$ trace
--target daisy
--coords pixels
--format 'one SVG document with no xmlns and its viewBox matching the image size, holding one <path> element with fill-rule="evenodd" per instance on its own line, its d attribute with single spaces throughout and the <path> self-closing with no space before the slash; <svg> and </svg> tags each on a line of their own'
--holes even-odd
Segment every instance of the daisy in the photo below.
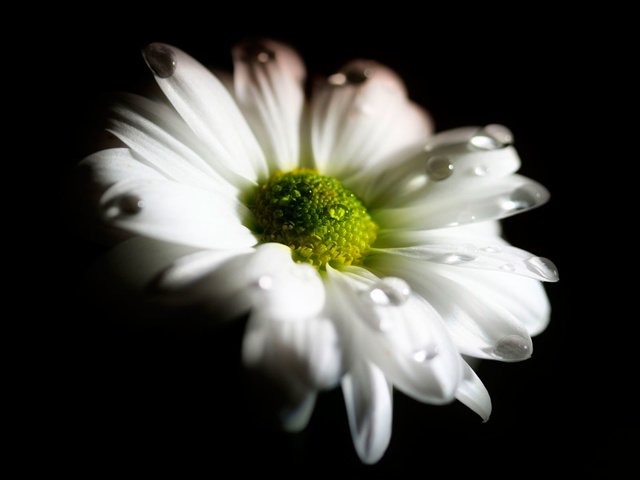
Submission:
<svg viewBox="0 0 640 480">
<path fill-rule="evenodd" d="M 509 129 L 499 125 L 461 128 L 432 135 L 432 124 L 426 112 L 409 100 L 401 80 L 388 68 L 372 61 L 356 60 L 317 84 L 308 104 L 304 95 L 305 67 L 296 53 L 285 45 L 267 39 L 234 47 L 234 77 L 217 76 L 176 47 L 155 43 L 143 49 L 144 58 L 165 98 L 158 100 L 129 95 L 114 109 L 108 130 L 125 146 L 98 151 L 83 161 L 102 190 L 99 205 L 105 223 L 166 261 L 159 261 L 153 286 L 168 296 L 190 302 L 205 302 L 215 309 L 216 320 L 249 315 L 242 348 L 244 364 L 263 372 L 288 390 L 289 404 L 281 416 L 287 430 L 300 430 L 308 423 L 318 392 L 341 384 L 356 452 L 364 463 L 379 461 L 392 435 L 392 388 L 423 402 L 438 405 L 458 399 L 487 421 L 492 407 L 488 392 L 467 362 L 470 357 L 513 362 L 532 356 L 532 336 L 541 332 L 549 320 L 550 307 L 540 281 L 558 281 L 553 263 L 508 245 L 500 236 L 499 219 L 542 205 L 550 196 L 542 185 L 516 174 L 520 164 Z"/>
</svg>

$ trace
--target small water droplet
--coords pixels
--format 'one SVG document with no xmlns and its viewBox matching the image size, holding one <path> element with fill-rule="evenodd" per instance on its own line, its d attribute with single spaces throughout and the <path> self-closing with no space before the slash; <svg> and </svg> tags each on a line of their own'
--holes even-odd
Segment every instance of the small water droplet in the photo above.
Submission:
<svg viewBox="0 0 640 480">
<path fill-rule="evenodd" d="M 242 46 L 242 52 L 241 57 L 243 61 L 248 62 L 256 61 L 260 63 L 265 64 L 276 59 L 276 53 L 258 41 L 259 42 L 249 42 Z"/>
<path fill-rule="evenodd" d="M 257 281 L 257 285 L 260 289 L 265 290 L 270 290 L 273 286 L 273 278 L 267 275 L 264 275 L 259 277 Z"/>
<path fill-rule="evenodd" d="M 482 150 L 494 150 L 502 147 L 502 144 L 495 139 L 491 136 L 484 133 L 482 129 L 479 132 L 472 136 L 472 137 L 469 141 L 470 144 L 477 149 Z"/>
<path fill-rule="evenodd" d="M 439 156 L 435 156 L 430 158 L 429 158 L 426 164 L 426 172 L 430 179 L 436 181 L 440 181 L 444 180 L 448 178 L 452 175 L 454 170 L 454 166 L 451 162 L 447 157 Z"/>
<path fill-rule="evenodd" d="M 550 260 L 546 258 L 542 257 L 533 256 L 525 261 L 525 265 L 529 270 L 545 279 L 545 280 L 554 282 L 558 281 L 559 277 L 557 268 L 554 263 Z"/>
<path fill-rule="evenodd" d="M 498 253 L 502 250 L 497 247 L 489 246 L 481 248 L 482 251 L 488 253 Z"/>
<path fill-rule="evenodd" d="M 476 257 L 472 255 L 455 253 L 456 254 L 447 254 L 442 258 L 442 262 L 449 265 L 456 265 L 473 261 Z"/>
<path fill-rule="evenodd" d="M 144 208 L 144 203 L 140 197 L 136 195 L 125 195 L 119 198 L 118 204 L 119 208 L 122 213 L 129 214 L 135 214 L 140 212 Z"/>
<path fill-rule="evenodd" d="M 476 166 L 473 170 L 474 175 L 481 177 L 486 176 L 489 172 L 488 167 L 484 165 L 478 165 L 480 166 Z"/>
<path fill-rule="evenodd" d="M 359 66 L 356 65 L 348 68 L 343 72 L 345 77 L 346 83 L 353 85 L 359 85 L 365 83 L 371 76 L 373 72 L 371 68 Z"/>
<path fill-rule="evenodd" d="M 439 353 L 437 345 L 429 345 L 425 347 L 418 349 L 413 352 L 412 356 L 415 361 L 420 363 L 428 361 L 434 359 Z"/>
<path fill-rule="evenodd" d="M 509 198 L 508 202 L 506 202 L 505 207 L 508 210 L 521 210 L 531 208 L 541 203 L 543 197 L 543 193 L 535 184 L 526 184 L 519 187 L 512 192 Z"/>
<path fill-rule="evenodd" d="M 484 132 L 492 137 L 502 144 L 503 146 L 512 145 L 514 141 L 514 138 L 512 133 L 506 126 L 498 124 L 490 124 L 484 127 Z"/>
<path fill-rule="evenodd" d="M 403 279 L 396 277 L 386 277 L 373 284 L 369 291 L 369 297 L 374 304 L 381 306 L 399 306 L 405 303 L 409 298 L 411 294 L 410 286 Z"/>
<path fill-rule="evenodd" d="M 163 79 L 171 77 L 175 72 L 177 65 L 174 52 L 169 46 L 159 43 L 152 43 L 143 49 L 143 55 L 146 62 L 149 67 L 156 76 Z"/>
<path fill-rule="evenodd" d="M 492 352 L 494 356 L 502 360 L 513 361 L 525 360 L 531 356 L 533 348 L 532 343 L 530 338 L 526 338 L 519 335 L 508 335 L 499 340 L 493 349 Z"/>
<path fill-rule="evenodd" d="M 341 220 L 345 218 L 349 212 L 349 210 L 347 206 L 340 204 L 334 204 L 326 207 L 326 212 L 329 217 L 336 220 Z"/>
<path fill-rule="evenodd" d="M 508 264 L 504 264 L 499 267 L 502 270 L 506 272 L 513 272 L 515 271 L 515 267 L 511 264 L 507 263 Z"/>
</svg>

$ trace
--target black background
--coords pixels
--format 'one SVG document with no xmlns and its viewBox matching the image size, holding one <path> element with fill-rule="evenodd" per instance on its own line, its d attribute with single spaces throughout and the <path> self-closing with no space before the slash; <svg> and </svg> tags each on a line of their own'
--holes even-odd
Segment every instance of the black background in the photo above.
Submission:
<svg viewBox="0 0 640 480">
<path fill-rule="evenodd" d="M 34 50 L 46 83 L 43 108 L 55 154 L 37 158 L 43 173 L 53 180 L 57 211 L 68 221 L 51 228 L 56 254 L 47 258 L 49 311 L 56 311 L 56 323 L 46 325 L 37 381 L 41 381 L 31 409 L 38 412 L 38 456 L 45 465 L 78 472 L 204 469 L 203 473 L 219 477 L 227 466 L 241 472 L 309 473 L 323 470 L 367 476 L 407 473 L 427 476 L 439 472 L 508 476 L 565 468 L 575 473 L 623 466 L 637 419 L 619 385 L 602 366 L 593 326 L 599 314 L 582 288 L 587 282 L 571 246 L 589 236 L 579 217 L 577 194 L 588 181 L 576 162 L 590 163 L 589 155 L 575 149 L 575 125 L 591 124 L 575 106 L 576 71 L 591 47 L 579 32 L 565 28 L 569 19 L 534 11 L 457 11 L 422 13 L 408 9 L 386 12 L 369 5 L 357 14 L 345 15 L 338 6 L 312 4 L 308 11 L 242 7 L 214 15 L 202 8 L 163 12 L 158 6 L 139 15 L 111 4 L 93 13 L 73 11 L 65 21 L 50 24 Z M 174 44 L 208 65 L 230 70 L 229 48 L 244 37 L 272 37 L 292 44 L 304 57 L 310 77 L 330 74 L 351 58 L 372 58 L 390 66 L 406 81 L 411 97 L 430 111 L 438 129 L 502 122 L 513 130 L 523 163 L 521 172 L 543 183 L 552 193 L 551 201 L 541 209 L 504 221 L 506 238 L 519 247 L 556 261 L 562 281 L 547 288 L 554 309 L 551 324 L 534 342 L 535 353 L 529 361 L 520 364 L 482 363 L 477 370 L 492 396 L 494 413 L 487 424 L 459 403 L 443 407 L 425 406 L 396 392 L 394 396 L 394 430 L 389 450 L 376 467 L 361 466 L 352 446 L 340 390 L 321 394 L 309 427 L 299 435 L 283 434 L 268 421 L 263 394 L 254 388 L 239 364 L 243 322 L 215 329 L 193 320 L 199 312 L 168 312 L 160 326 L 135 321 L 136 314 L 98 301 L 85 286 L 86 272 L 105 249 L 82 236 L 74 210 L 74 166 L 90 151 L 101 107 L 109 92 L 140 91 L 150 79 L 139 50 L 152 40 Z"/>
</svg>

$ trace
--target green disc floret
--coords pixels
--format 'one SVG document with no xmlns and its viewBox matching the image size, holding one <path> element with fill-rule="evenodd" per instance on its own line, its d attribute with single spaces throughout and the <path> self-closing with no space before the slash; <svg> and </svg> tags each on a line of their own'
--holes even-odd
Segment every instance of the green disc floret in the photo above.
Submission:
<svg viewBox="0 0 640 480">
<path fill-rule="evenodd" d="M 324 267 L 327 263 L 336 268 L 360 264 L 369 251 L 376 237 L 377 227 L 359 199 L 336 179 L 320 175 L 313 170 L 300 169 L 285 173 L 276 173 L 266 182 L 258 186 L 249 206 L 256 218 L 262 242 L 278 242 L 288 246 L 292 249 L 294 261 L 310 263 L 319 268 Z"/>
</svg>

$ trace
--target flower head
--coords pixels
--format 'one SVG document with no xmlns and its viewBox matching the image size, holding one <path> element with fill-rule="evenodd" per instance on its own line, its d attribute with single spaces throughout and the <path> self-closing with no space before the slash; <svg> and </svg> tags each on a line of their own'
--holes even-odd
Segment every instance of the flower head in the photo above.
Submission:
<svg viewBox="0 0 640 480">
<path fill-rule="evenodd" d="M 114 108 L 109 129 L 125 146 L 101 151 L 83 160 L 103 189 L 99 205 L 106 224 L 139 240 L 151 241 L 166 260 L 153 280 L 160 291 L 216 306 L 217 319 L 250 314 L 242 348 L 244 363 L 277 379 L 290 392 L 290 405 L 283 415 L 284 425 L 293 431 L 306 426 L 318 391 L 342 385 L 355 448 L 363 462 L 374 463 L 383 455 L 391 435 L 393 387 L 430 405 L 460 400 L 486 420 L 491 412 L 490 396 L 463 356 L 509 361 L 526 360 L 532 353 L 531 337 L 546 328 L 550 307 L 540 281 L 557 281 L 557 271 L 551 262 L 508 245 L 500 236 L 498 220 L 543 204 L 550 196 L 542 186 L 515 173 L 520 164 L 510 131 L 499 125 L 462 128 L 433 135 L 428 114 L 409 100 L 401 80 L 389 69 L 372 61 L 354 61 L 316 85 L 309 104 L 304 97 L 305 68 L 296 53 L 283 44 L 267 40 L 234 47 L 234 81 L 225 83 L 185 53 L 170 45 L 150 44 L 143 53 L 165 98 L 157 101 L 130 95 Z"/>
</svg>

